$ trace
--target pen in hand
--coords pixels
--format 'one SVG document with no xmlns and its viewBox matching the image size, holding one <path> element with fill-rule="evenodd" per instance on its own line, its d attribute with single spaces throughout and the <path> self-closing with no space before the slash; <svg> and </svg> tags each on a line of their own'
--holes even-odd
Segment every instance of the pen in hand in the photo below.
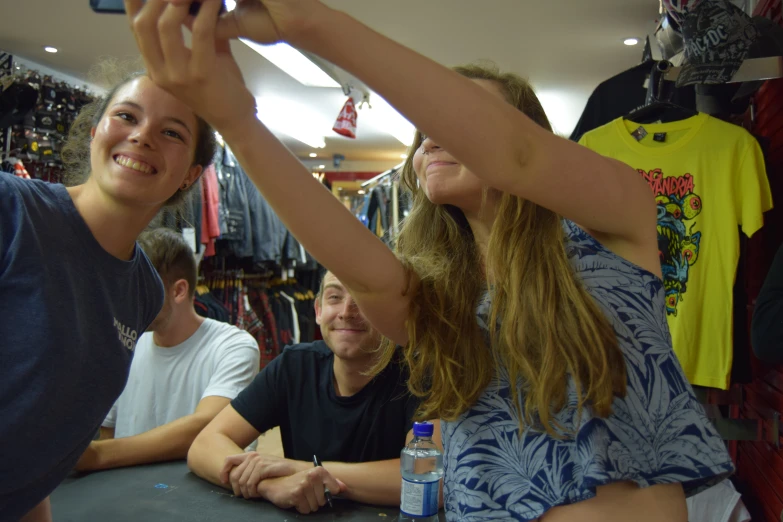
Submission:
<svg viewBox="0 0 783 522">
<path fill-rule="evenodd" d="M 331 493 L 328 487 L 324 486 L 324 492 L 325 498 L 331 508 L 333 508 L 332 498 Z M 322 466 L 321 465 L 316 455 L 313 455 L 313 461 L 314 467 L 317 467 Z"/>
</svg>

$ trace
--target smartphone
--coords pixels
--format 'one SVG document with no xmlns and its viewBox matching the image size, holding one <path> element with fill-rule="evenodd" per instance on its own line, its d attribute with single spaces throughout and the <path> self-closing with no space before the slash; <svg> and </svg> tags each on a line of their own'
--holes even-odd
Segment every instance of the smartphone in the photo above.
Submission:
<svg viewBox="0 0 783 522">
<path fill-rule="evenodd" d="M 90 0 L 90 7 L 97 13 L 105 13 L 124 14 L 125 10 L 123 0 Z M 195 16 L 198 13 L 201 3 L 197 1 L 193 1 L 190 6 L 190 14 Z M 226 12 L 226 6 L 224 1 L 221 9 L 221 13 Z"/>
</svg>

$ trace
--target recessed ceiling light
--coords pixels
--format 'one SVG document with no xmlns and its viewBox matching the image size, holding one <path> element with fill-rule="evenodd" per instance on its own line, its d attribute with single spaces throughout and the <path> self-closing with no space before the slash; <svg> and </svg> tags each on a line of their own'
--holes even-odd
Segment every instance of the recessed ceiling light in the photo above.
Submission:
<svg viewBox="0 0 783 522">
<path fill-rule="evenodd" d="M 325 165 L 319 165 L 318 168 L 320 169 L 324 169 L 325 167 Z"/>
<path fill-rule="evenodd" d="M 58 51 L 58 49 L 54 47 L 50 46 L 45 46 L 44 49 L 46 52 L 51 53 L 57 53 Z"/>
<path fill-rule="evenodd" d="M 308 155 L 312 158 L 316 158 L 317 157 L 317 153 L 311 153 Z"/>
<path fill-rule="evenodd" d="M 623 43 L 628 46 L 634 46 L 638 44 L 639 42 L 640 41 L 636 38 L 626 38 Z"/>
</svg>

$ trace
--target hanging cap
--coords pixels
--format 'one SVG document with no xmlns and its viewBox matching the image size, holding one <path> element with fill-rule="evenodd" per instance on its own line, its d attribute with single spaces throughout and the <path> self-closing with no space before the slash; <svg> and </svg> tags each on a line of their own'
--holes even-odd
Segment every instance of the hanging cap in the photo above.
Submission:
<svg viewBox="0 0 783 522">
<path fill-rule="evenodd" d="M 687 62 L 683 67 L 676 82 L 677 87 L 694 84 L 722 84 L 730 81 L 745 59 L 758 36 L 758 31 L 747 14 L 728 0 L 712 0 L 699 2 L 695 8 L 689 11 L 681 23 Z"/>
<path fill-rule="evenodd" d="M 413 426 L 413 432 L 415 437 L 432 437 L 434 430 L 434 425 L 430 422 L 415 422 Z"/>
</svg>

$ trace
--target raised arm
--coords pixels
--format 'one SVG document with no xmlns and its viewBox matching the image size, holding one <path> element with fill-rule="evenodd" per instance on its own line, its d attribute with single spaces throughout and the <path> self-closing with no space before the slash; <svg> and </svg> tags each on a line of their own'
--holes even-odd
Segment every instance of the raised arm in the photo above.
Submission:
<svg viewBox="0 0 783 522">
<path fill-rule="evenodd" d="M 216 23 L 220 1 L 206 0 L 192 26 L 192 50 L 185 47 L 181 26 L 188 21 L 189 3 L 168 3 L 163 0 L 125 0 L 125 6 L 150 77 L 157 83 L 187 103 L 222 134 L 248 175 L 286 226 L 314 257 L 336 275 L 351 291 L 374 326 L 385 335 L 400 343 L 406 342 L 405 321 L 409 302 L 403 295 L 405 280 L 403 267 L 390 250 L 339 203 L 256 117 L 255 100 L 245 86 L 226 41 L 216 41 Z"/>
<path fill-rule="evenodd" d="M 308 23 L 292 24 L 291 34 L 283 33 L 293 45 L 316 54 L 352 73 L 385 98 L 423 132 L 489 185 L 497 189 L 517 195 L 550 209 L 596 232 L 631 239 L 637 238 L 641 230 L 654 230 L 655 215 L 653 198 L 642 179 L 627 165 L 599 155 L 543 129 L 520 111 L 465 77 L 383 36 L 343 13 L 330 9 L 315 1 L 263 0 L 270 10 L 283 3 L 306 4 L 311 13 Z M 648 240 L 651 234 L 644 234 L 644 240 Z"/>
<path fill-rule="evenodd" d="M 601 235 L 641 241 L 647 244 L 654 242 L 655 204 L 643 180 L 628 166 L 597 154 L 543 129 L 517 109 L 465 77 L 383 36 L 345 14 L 330 8 L 318 0 L 240 0 L 238 9 L 221 24 L 221 35 L 234 37 L 243 36 L 262 42 L 284 40 L 299 48 L 316 54 L 352 73 L 385 98 L 416 126 L 490 186 L 522 197 L 554 211 Z"/>
</svg>

